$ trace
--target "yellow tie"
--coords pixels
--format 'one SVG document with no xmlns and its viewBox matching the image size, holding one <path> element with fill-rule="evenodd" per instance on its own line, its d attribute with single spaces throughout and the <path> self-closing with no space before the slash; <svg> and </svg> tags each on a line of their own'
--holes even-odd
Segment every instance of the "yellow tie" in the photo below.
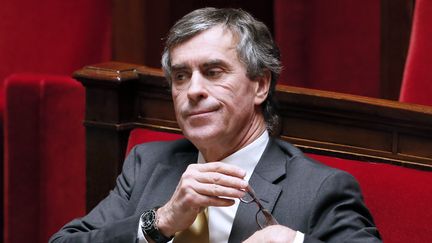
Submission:
<svg viewBox="0 0 432 243">
<path fill-rule="evenodd" d="M 174 238 L 173 243 L 209 243 L 209 235 L 207 219 L 205 212 L 207 210 L 204 210 L 198 214 L 195 220 L 191 226 L 187 229 L 183 231 L 176 233 Z"/>
</svg>

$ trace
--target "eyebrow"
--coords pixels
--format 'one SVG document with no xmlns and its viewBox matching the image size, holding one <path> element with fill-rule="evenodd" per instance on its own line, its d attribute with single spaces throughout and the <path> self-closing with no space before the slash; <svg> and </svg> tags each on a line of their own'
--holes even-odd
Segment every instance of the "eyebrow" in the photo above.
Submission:
<svg viewBox="0 0 432 243">
<path fill-rule="evenodd" d="M 226 61 L 219 59 L 212 59 L 210 60 L 209 60 L 200 65 L 201 68 L 206 68 L 216 66 L 220 66 L 229 67 L 230 65 Z M 175 64 L 171 66 L 171 70 L 173 71 L 177 71 L 190 69 L 190 66 L 186 64 L 182 63 L 178 64 Z"/>
<path fill-rule="evenodd" d="M 185 64 L 174 64 L 176 65 L 172 65 L 171 68 L 172 71 L 175 71 L 187 69 L 189 67 Z"/>
<path fill-rule="evenodd" d="M 227 62 L 220 59 L 213 59 L 211 60 L 210 60 L 204 63 L 202 66 L 206 68 L 212 66 L 224 66 L 228 67 L 229 66 Z"/>
</svg>

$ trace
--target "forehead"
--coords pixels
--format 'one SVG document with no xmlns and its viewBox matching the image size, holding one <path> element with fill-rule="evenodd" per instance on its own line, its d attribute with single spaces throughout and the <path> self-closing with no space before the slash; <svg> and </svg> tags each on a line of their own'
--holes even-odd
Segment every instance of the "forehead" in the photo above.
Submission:
<svg viewBox="0 0 432 243">
<path fill-rule="evenodd" d="M 171 66 L 190 64 L 204 62 L 211 60 L 238 61 L 237 54 L 237 39 L 233 33 L 228 29 L 221 26 L 215 26 L 198 34 L 190 39 L 176 46 L 171 49 Z"/>
</svg>

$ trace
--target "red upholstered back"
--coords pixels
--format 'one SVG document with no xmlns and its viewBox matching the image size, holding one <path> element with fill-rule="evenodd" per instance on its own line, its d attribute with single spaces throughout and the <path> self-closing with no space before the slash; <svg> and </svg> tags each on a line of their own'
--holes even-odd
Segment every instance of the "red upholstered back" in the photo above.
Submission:
<svg viewBox="0 0 432 243">
<path fill-rule="evenodd" d="M 178 139 L 183 138 L 183 135 L 179 134 L 162 132 L 149 130 L 147 129 L 135 129 L 131 131 L 128 142 L 127 150 L 126 154 L 130 153 L 129 152 L 133 147 L 135 145 L 142 143 L 154 141 L 166 141 Z"/>
<path fill-rule="evenodd" d="M 366 203 L 372 214 L 385 242 L 432 242 L 432 229 L 429 224 L 432 222 L 432 210 L 429 208 L 432 203 L 432 172 L 422 171 L 389 164 L 364 162 L 310 154 L 308 155 L 332 167 L 339 168 L 352 174 L 360 183 Z"/>
<path fill-rule="evenodd" d="M 413 24 L 409 50 L 404 73 L 403 83 L 401 88 L 400 101 L 428 105 L 432 105 L 432 36 L 431 26 L 432 22 L 432 1 L 428 0 L 416 0 Z"/>
<path fill-rule="evenodd" d="M 5 216 L 5 243 L 34 242 L 47 242 L 48 238 L 67 222 L 76 217 L 85 213 L 85 152 L 84 128 L 82 124 L 84 113 L 84 88 L 76 81 L 68 77 L 58 76 L 34 75 L 21 74 L 8 77 L 5 82 L 6 95 L 5 100 L 5 184 L 4 212 Z"/>
<path fill-rule="evenodd" d="M 385 242 L 432 242 L 432 229 L 429 224 L 432 222 L 432 210 L 429 208 L 432 203 L 432 172 L 421 171 L 389 164 L 364 162 L 319 155 L 308 154 L 313 158 L 332 167 L 339 168 L 352 174 L 359 182 L 365 198 L 366 203 L 372 214 Z M 182 137 L 181 135 L 150 131 L 145 129 L 135 129 L 130 137 L 128 148 L 138 143 L 143 142 L 162 140 L 172 140 Z"/>
</svg>

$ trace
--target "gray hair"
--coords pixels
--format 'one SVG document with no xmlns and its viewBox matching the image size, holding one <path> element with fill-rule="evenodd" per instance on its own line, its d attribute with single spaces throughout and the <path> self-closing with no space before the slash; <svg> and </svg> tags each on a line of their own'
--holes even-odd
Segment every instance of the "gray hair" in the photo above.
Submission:
<svg viewBox="0 0 432 243">
<path fill-rule="evenodd" d="M 261 106 L 268 130 L 273 135 L 278 128 L 279 118 L 276 113 L 275 108 L 274 94 L 277 81 L 281 70 L 280 53 L 266 25 L 256 19 L 248 13 L 240 9 L 230 9 L 202 8 L 191 12 L 176 22 L 174 26 L 169 31 L 164 51 L 162 57 L 162 67 L 168 81 L 171 82 L 171 62 L 170 51 L 179 44 L 183 43 L 202 32 L 218 25 L 222 25 L 231 31 L 239 40 L 237 46 L 237 53 L 239 60 L 245 64 L 246 68 L 246 74 L 250 80 L 265 75 L 265 72 L 270 71 L 271 75 L 271 82 L 268 96 Z"/>
</svg>

